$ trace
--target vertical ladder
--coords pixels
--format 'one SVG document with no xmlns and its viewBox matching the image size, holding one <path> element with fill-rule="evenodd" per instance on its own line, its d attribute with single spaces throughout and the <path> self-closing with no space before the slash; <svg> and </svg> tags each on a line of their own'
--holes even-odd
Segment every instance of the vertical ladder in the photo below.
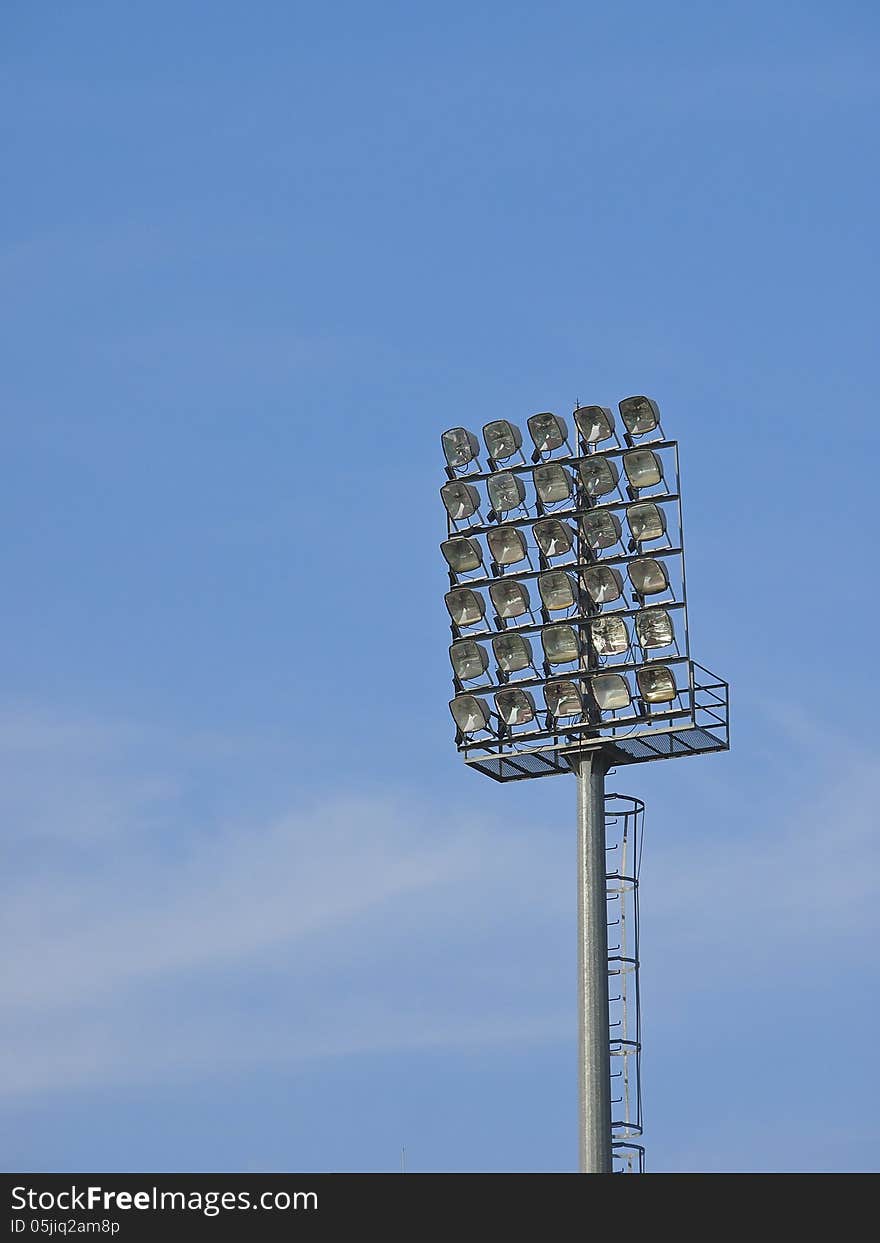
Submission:
<svg viewBox="0 0 880 1243">
<path fill-rule="evenodd" d="M 645 1149 L 641 1142 L 643 1129 L 640 1071 L 641 1049 L 638 900 L 640 853 L 644 821 L 644 803 L 638 799 L 614 793 L 605 796 L 606 874 L 608 913 L 608 956 L 613 1168 L 615 1173 L 642 1173 L 645 1168 Z"/>
</svg>

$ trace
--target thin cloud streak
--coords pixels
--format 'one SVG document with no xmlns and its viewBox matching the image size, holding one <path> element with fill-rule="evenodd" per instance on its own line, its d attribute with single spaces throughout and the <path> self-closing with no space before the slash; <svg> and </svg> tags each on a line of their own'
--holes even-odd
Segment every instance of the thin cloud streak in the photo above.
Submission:
<svg viewBox="0 0 880 1243">
<path fill-rule="evenodd" d="M 0 762 L 19 780 L 19 814 L 2 886 L 5 955 L 0 986 L 6 1015 L 0 1093 L 19 1095 L 98 1083 L 212 1074 L 222 1069 L 396 1050 L 569 1040 L 571 890 L 568 842 L 525 825 L 494 824 L 461 809 L 434 825 L 415 799 L 327 796 L 260 824 L 194 825 L 177 771 L 165 772 L 144 733 L 140 762 L 110 763 L 120 736 L 94 722 L 83 732 L 69 722 L 55 722 L 40 747 L 33 720 L 18 738 L 9 722 L 0 720 Z M 768 933 L 796 952 L 830 933 L 847 941 L 852 957 L 864 953 L 877 920 L 871 894 L 880 859 L 872 822 L 877 771 L 873 758 L 856 755 L 829 788 L 820 769 L 797 807 L 761 807 L 737 835 L 682 831 L 648 848 L 642 911 L 654 946 L 665 949 L 651 989 L 660 1001 L 662 974 L 737 944 L 728 961 L 724 989 L 744 988 L 774 968 L 765 963 Z M 31 834 L 45 841 L 47 811 L 39 792 L 60 790 L 54 814 L 64 814 L 63 848 L 21 854 L 16 847 Z M 82 767 L 89 780 L 65 784 Z M 156 806 L 144 815 L 144 788 Z"/>
</svg>

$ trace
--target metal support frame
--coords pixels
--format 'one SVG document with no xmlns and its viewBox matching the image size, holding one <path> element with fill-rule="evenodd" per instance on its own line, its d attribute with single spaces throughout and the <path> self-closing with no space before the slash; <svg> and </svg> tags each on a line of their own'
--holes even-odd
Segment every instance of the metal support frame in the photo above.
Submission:
<svg viewBox="0 0 880 1243">
<path fill-rule="evenodd" d="M 578 786 L 577 876 L 578 940 L 579 1099 L 579 1168 L 582 1173 L 612 1173 L 607 914 L 604 790 L 607 762 L 601 752 L 580 756 L 575 763 Z"/>
<path fill-rule="evenodd" d="M 469 735 L 456 730 L 456 744 L 466 761 L 499 781 L 568 771 L 568 754 L 619 743 L 615 762 L 623 763 L 726 748 L 726 686 L 691 660 L 688 622 L 685 559 L 677 442 L 660 437 L 638 447 L 667 457 L 662 483 L 641 491 L 619 482 L 615 499 L 591 498 L 575 474 L 570 501 L 555 505 L 534 501 L 535 513 L 516 511 L 460 523 L 447 515 L 447 536 L 486 537 L 501 526 L 528 529 L 547 517 L 576 523 L 577 535 L 569 556 L 550 560 L 540 552 L 537 566 L 529 553 L 525 567 L 484 564 L 474 573 L 449 572 L 450 589 L 468 588 L 480 596 L 482 591 L 505 579 L 525 586 L 549 569 L 566 572 L 578 581 L 575 609 L 555 616 L 537 602 L 527 613 L 512 619 L 486 616 L 479 627 L 450 625 L 453 639 L 492 640 L 499 634 L 517 634 L 535 641 L 549 624 L 569 624 L 577 630 L 580 650 L 576 669 L 536 664 L 513 678 L 499 667 L 479 680 L 453 681 L 456 695 L 465 693 L 486 701 L 504 687 L 529 693 L 561 681 L 573 681 L 584 703 L 581 715 L 559 719 L 538 711 L 530 721 L 508 725 L 490 707 L 488 726 Z M 675 649 L 656 660 L 653 649 L 643 649 L 631 634 L 628 651 L 602 655 L 594 647 L 590 624 L 600 617 L 636 618 L 648 608 L 665 609 L 675 618 Z M 632 504 L 654 502 L 668 518 L 664 545 L 647 547 L 620 538 L 621 550 L 590 548 L 580 524 L 589 514 L 618 513 L 620 520 Z M 623 591 L 611 609 L 593 602 L 583 585 L 583 574 L 599 566 L 617 572 L 641 558 L 652 558 L 666 567 L 667 590 L 646 597 Z M 663 665 L 671 672 L 678 690 L 672 702 L 644 703 L 637 685 L 628 708 L 601 711 L 593 696 L 592 679 L 596 674 L 634 675 L 645 666 Z M 631 441 L 601 451 L 578 436 L 576 454 L 543 457 L 539 460 L 574 469 L 598 459 L 621 459 L 634 448 Z M 498 466 L 492 462 L 490 472 L 478 470 L 459 474 L 447 467 L 447 476 L 472 486 L 490 481 Z M 503 474 L 529 476 L 536 464 L 505 464 Z M 670 737 L 668 750 L 639 740 L 658 733 Z M 703 694 L 723 686 L 723 697 Z M 519 757 L 540 754 L 520 766 Z"/>
</svg>

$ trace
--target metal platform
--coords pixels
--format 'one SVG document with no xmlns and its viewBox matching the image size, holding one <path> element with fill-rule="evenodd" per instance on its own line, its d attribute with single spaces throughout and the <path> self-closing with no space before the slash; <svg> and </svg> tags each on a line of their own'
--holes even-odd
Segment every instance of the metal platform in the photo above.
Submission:
<svg viewBox="0 0 880 1243">
<path fill-rule="evenodd" d="M 510 740 L 481 743 L 463 743 L 458 748 L 469 766 L 498 781 L 515 781 L 572 772 L 570 758 L 588 751 L 603 750 L 613 766 L 617 766 L 729 750 L 729 695 L 727 683 L 691 660 L 692 697 L 684 711 L 676 713 L 674 719 L 658 722 L 648 717 L 636 724 L 628 723 L 624 732 L 611 723 L 601 734 L 585 733 L 574 739 L 571 735 L 555 737 L 538 745 L 512 744 Z"/>
</svg>

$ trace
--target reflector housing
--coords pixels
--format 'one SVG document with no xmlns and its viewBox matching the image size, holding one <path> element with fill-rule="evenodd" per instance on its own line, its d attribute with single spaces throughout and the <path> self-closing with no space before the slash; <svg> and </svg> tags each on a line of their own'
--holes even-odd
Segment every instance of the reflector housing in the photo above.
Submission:
<svg viewBox="0 0 880 1243">
<path fill-rule="evenodd" d="M 619 475 L 616 463 L 610 459 L 598 456 L 583 460 L 578 463 L 578 472 L 584 489 L 589 497 L 594 498 L 613 492 L 617 486 Z"/>
<path fill-rule="evenodd" d="M 661 460 L 656 453 L 649 449 L 637 449 L 625 454 L 623 458 L 624 469 L 630 484 L 635 489 L 642 489 L 654 486 L 663 480 L 663 468 Z"/>
<path fill-rule="evenodd" d="M 508 581 L 502 580 L 490 585 L 489 591 L 492 602 L 499 617 L 504 618 L 514 618 L 530 611 L 530 602 L 528 590 L 525 585 L 517 581 Z"/>
<path fill-rule="evenodd" d="M 567 500 L 571 495 L 573 483 L 571 475 L 561 466 L 555 463 L 545 463 L 535 467 L 533 474 L 534 482 L 537 494 L 543 503 L 553 503 Z"/>
<path fill-rule="evenodd" d="M 465 694 L 457 696 L 448 703 L 454 720 L 458 728 L 464 733 L 473 733 L 488 727 L 490 718 L 490 711 L 487 705 L 481 697 L 470 694 Z"/>
<path fill-rule="evenodd" d="M 652 704 L 670 702 L 676 698 L 677 692 L 674 676 L 670 668 L 662 665 L 655 665 L 641 667 L 637 672 L 637 681 L 640 694 L 645 701 Z"/>
<path fill-rule="evenodd" d="M 638 595 L 643 596 L 665 592 L 669 587 L 669 582 L 666 570 L 662 563 L 652 558 L 641 558 L 630 563 L 627 568 L 628 575 L 635 591 Z"/>
<path fill-rule="evenodd" d="M 523 504 L 525 497 L 525 489 L 520 477 L 509 472 L 502 472 L 490 476 L 487 485 L 490 504 L 497 515 L 517 509 Z"/>
<path fill-rule="evenodd" d="M 455 674 L 461 681 L 468 681 L 482 676 L 487 671 L 489 664 L 489 658 L 487 650 L 474 640 L 467 639 L 454 642 L 449 649 L 450 660 Z"/>
<path fill-rule="evenodd" d="M 544 696 L 547 709 L 553 717 L 564 717 L 580 715 L 583 710 L 583 704 L 580 692 L 575 683 L 570 681 L 548 682 L 544 689 Z"/>
<path fill-rule="evenodd" d="M 443 432 L 441 439 L 443 450 L 448 464 L 452 469 L 460 468 L 477 458 L 479 451 L 479 443 L 475 434 L 463 427 L 456 427 Z"/>
<path fill-rule="evenodd" d="M 601 656 L 616 655 L 626 652 L 629 646 L 629 636 L 626 625 L 622 618 L 612 615 L 593 619 L 590 624 L 592 641 L 597 654 Z"/>
<path fill-rule="evenodd" d="M 489 456 L 494 460 L 498 461 L 507 459 L 514 455 L 521 447 L 522 441 L 522 434 L 518 427 L 507 420 L 496 420 L 486 424 L 483 428 L 483 437 Z"/>
<path fill-rule="evenodd" d="M 627 707 L 631 702 L 629 686 L 625 678 L 620 674 L 609 673 L 594 676 L 590 682 L 591 691 L 601 711 L 612 711 Z"/>
<path fill-rule="evenodd" d="M 672 620 L 667 610 L 655 608 L 642 611 L 636 614 L 635 623 L 637 639 L 641 647 L 646 649 L 670 646 L 674 641 L 674 630 Z"/>
<path fill-rule="evenodd" d="M 625 399 L 618 403 L 620 414 L 628 432 L 633 436 L 645 435 L 655 430 L 659 425 L 659 409 L 656 402 L 644 396 L 634 396 Z"/>
<path fill-rule="evenodd" d="M 440 493 L 445 507 L 450 517 L 456 522 L 469 517 L 477 511 L 481 502 L 481 497 L 476 487 L 461 480 L 447 482 L 441 489 Z"/>
<path fill-rule="evenodd" d="M 596 550 L 613 546 L 621 539 L 621 524 L 616 515 L 607 511 L 597 510 L 586 514 L 580 520 L 581 530 L 585 541 L 591 549 Z"/>
<path fill-rule="evenodd" d="M 483 559 L 482 548 L 478 540 L 465 536 L 454 536 L 441 543 L 440 547 L 443 555 L 451 569 L 456 573 L 462 573 L 476 570 L 482 565 Z"/>
<path fill-rule="evenodd" d="M 465 627 L 479 624 L 485 616 L 485 601 L 480 593 L 470 588 L 459 587 L 446 593 L 444 599 L 453 622 L 460 627 Z"/>
<path fill-rule="evenodd" d="M 633 539 L 638 543 L 662 538 L 666 532 L 666 519 L 664 511 L 656 503 L 649 501 L 645 501 L 628 507 L 626 513 L 627 523 Z"/>
<path fill-rule="evenodd" d="M 580 434 L 588 443 L 598 443 L 614 436 L 614 418 L 610 409 L 594 405 L 579 407 L 573 412 L 573 418 Z"/>
<path fill-rule="evenodd" d="M 623 582 L 621 574 L 615 568 L 605 565 L 597 565 L 584 570 L 582 577 L 583 584 L 591 599 L 597 604 L 603 604 L 612 602 L 620 598 L 623 588 Z"/>
<path fill-rule="evenodd" d="M 506 526 L 501 526 L 490 531 L 487 536 L 487 541 L 493 560 L 500 566 L 510 565 L 526 559 L 527 555 L 527 548 L 524 536 L 517 528 Z"/>
<path fill-rule="evenodd" d="M 517 672 L 533 665 L 532 647 L 528 639 L 522 635 L 509 633 L 494 636 L 492 640 L 493 650 L 497 664 L 503 671 L 508 673 Z"/>
<path fill-rule="evenodd" d="M 541 452 L 551 452 L 565 443 L 568 435 L 568 430 L 564 419 L 552 412 L 542 412 L 532 416 L 527 420 L 529 432 L 537 450 Z"/>
<path fill-rule="evenodd" d="M 565 555 L 571 551 L 574 543 L 575 533 L 571 527 L 557 519 L 545 519 L 535 523 L 533 527 L 533 533 L 538 546 L 545 556 L 550 557 Z"/>
<path fill-rule="evenodd" d="M 580 654 L 580 647 L 577 634 L 572 626 L 565 624 L 557 624 L 544 627 L 541 632 L 541 639 L 546 659 L 551 664 L 557 664 L 568 663 L 578 659 Z"/>
<path fill-rule="evenodd" d="M 545 607 L 551 611 L 567 610 L 574 606 L 577 596 L 575 581 L 563 570 L 549 570 L 540 574 L 538 578 L 538 586 L 541 599 Z"/>
<path fill-rule="evenodd" d="M 510 726 L 529 722 L 535 718 L 535 703 L 532 695 L 528 692 L 516 687 L 510 687 L 497 692 L 494 697 L 497 710 L 503 721 Z"/>
</svg>

